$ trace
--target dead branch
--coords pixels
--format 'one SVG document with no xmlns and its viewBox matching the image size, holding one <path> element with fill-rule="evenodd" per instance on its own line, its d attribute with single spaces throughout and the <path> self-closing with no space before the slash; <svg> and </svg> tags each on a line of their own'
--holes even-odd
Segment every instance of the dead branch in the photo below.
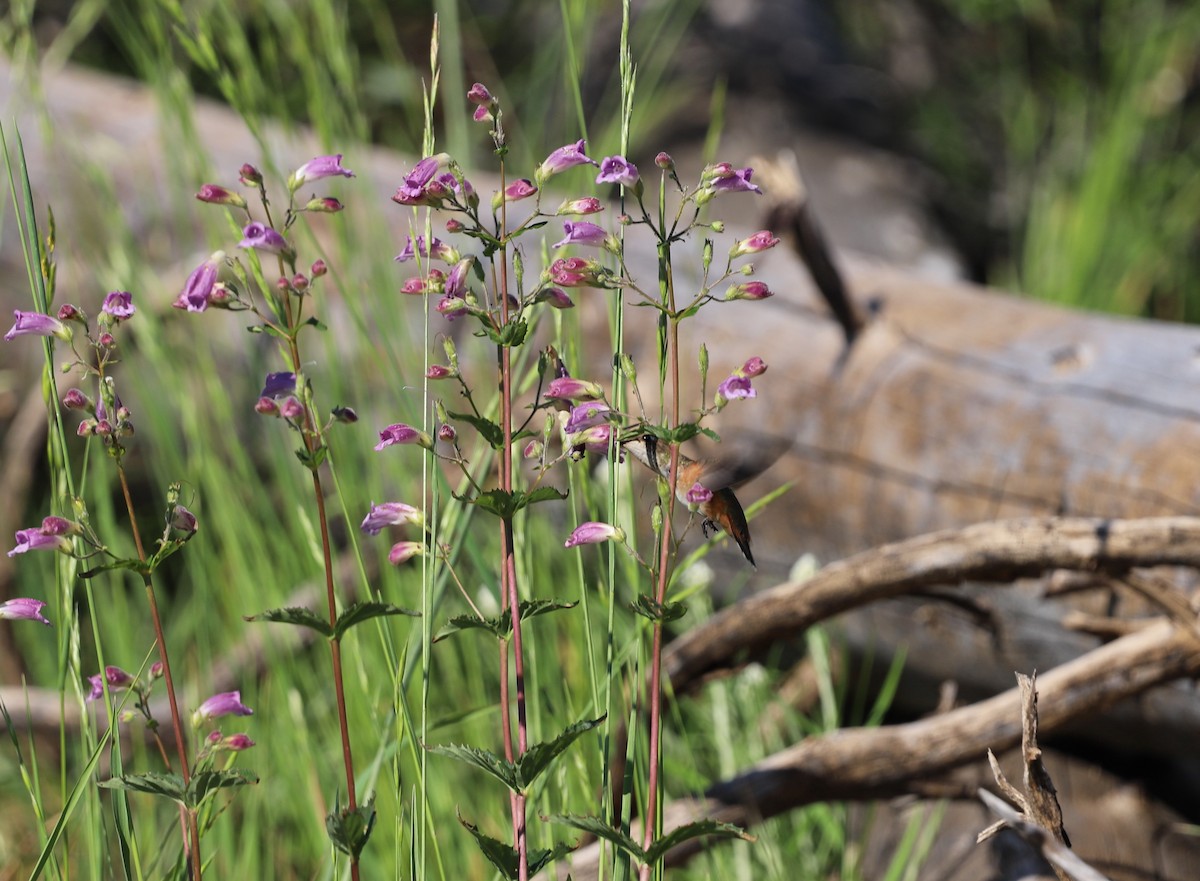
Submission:
<svg viewBox="0 0 1200 881">
<path fill-rule="evenodd" d="M 1200 566 L 1200 518 L 1173 517 L 1115 521 L 1097 518 L 1032 518 L 992 522 L 929 534 L 883 546 L 834 563 L 804 582 L 785 584 L 742 600 L 671 643 L 664 658 L 674 691 L 684 691 L 707 672 L 730 662 L 741 653 L 757 651 L 843 612 L 882 600 L 911 594 L 934 585 L 953 585 L 968 581 L 1004 584 L 1058 569 L 1124 573 L 1131 568 L 1170 564 Z"/>
<path fill-rule="evenodd" d="M 981 788 L 977 796 L 987 807 L 1003 819 L 1005 823 L 1032 846 L 1059 872 L 1064 872 L 1076 881 L 1111 881 L 1108 877 L 1091 867 L 1062 843 L 1058 841 L 1043 828 L 1026 820 L 1000 798 Z"/>
</svg>

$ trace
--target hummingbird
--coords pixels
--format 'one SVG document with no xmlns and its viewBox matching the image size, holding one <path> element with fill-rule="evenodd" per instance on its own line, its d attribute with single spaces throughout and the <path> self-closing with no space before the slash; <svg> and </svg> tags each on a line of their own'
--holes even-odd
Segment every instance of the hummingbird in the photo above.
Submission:
<svg viewBox="0 0 1200 881">
<path fill-rule="evenodd" d="M 751 549 L 751 538 L 745 513 L 730 484 L 747 481 L 754 474 L 734 475 L 729 468 L 714 463 L 691 459 L 680 451 L 678 455 L 679 474 L 676 483 L 676 498 L 688 505 L 687 492 L 698 482 L 712 492 L 711 499 L 696 506 L 703 517 L 702 530 L 706 539 L 711 537 L 719 528 L 734 540 L 749 563 L 757 568 Z M 664 480 L 669 480 L 670 464 L 670 450 L 660 450 L 658 438 L 649 434 L 622 443 L 622 448 Z"/>
</svg>

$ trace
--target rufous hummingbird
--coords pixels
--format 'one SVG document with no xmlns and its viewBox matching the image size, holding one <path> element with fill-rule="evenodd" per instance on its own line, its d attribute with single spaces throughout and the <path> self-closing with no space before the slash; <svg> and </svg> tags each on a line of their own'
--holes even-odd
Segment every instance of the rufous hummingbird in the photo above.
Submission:
<svg viewBox="0 0 1200 881">
<path fill-rule="evenodd" d="M 751 549 L 751 538 L 745 513 L 731 486 L 735 482 L 743 482 L 755 475 L 746 473 L 740 480 L 734 480 L 731 470 L 716 463 L 693 460 L 679 451 L 678 456 L 679 475 L 676 484 L 676 497 L 685 504 L 690 504 L 686 495 L 697 482 L 712 492 L 711 499 L 696 506 L 703 518 L 702 530 L 707 539 L 719 528 L 735 541 L 749 563 L 757 568 Z M 657 438 L 648 434 L 622 443 L 622 448 L 665 480 L 669 480 L 670 464 L 670 449 L 661 449 Z"/>
</svg>

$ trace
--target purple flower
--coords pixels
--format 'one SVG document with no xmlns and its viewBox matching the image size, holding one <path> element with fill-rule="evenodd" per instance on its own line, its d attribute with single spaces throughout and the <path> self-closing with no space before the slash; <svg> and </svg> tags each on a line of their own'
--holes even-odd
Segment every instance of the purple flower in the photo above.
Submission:
<svg viewBox="0 0 1200 881">
<path fill-rule="evenodd" d="M 760 375 L 767 370 L 767 365 L 761 357 L 755 356 L 748 359 L 735 373 L 740 376 L 748 377 L 755 377 Z"/>
<path fill-rule="evenodd" d="M 172 528 L 186 533 L 193 534 L 198 530 L 198 521 L 194 514 L 188 510 L 185 506 L 176 504 L 173 510 L 170 524 Z"/>
<path fill-rule="evenodd" d="M 52 515 L 45 517 L 39 530 L 42 534 L 59 536 L 76 534 L 80 532 L 80 527 L 76 523 L 65 518 Z"/>
<path fill-rule="evenodd" d="M 739 241 L 731 248 L 730 255 L 731 259 L 749 254 L 758 253 L 774 247 L 780 240 L 772 235 L 769 230 L 762 230 L 747 238 Z"/>
<path fill-rule="evenodd" d="M 257 744 L 245 733 L 239 733 L 223 737 L 217 732 L 212 732 L 218 736 L 213 744 L 213 749 L 238 752 L 248 749 Z M 210 742 L 212 738 L 210 734 Z"/>
<path fill-rule="evenodd" d="M 713 493 L 699 482 L 695 482 L 685 495 L 686 502 L 690 505 L 697 505 L 706 503 L 712 499 Z"/>
<path fill-rule="evenodd" d="M 378 452 L 392 445 L 416 444 L 427 449 L 433 449 L 433 442 L 429 435 L 405 424 L 391 424 L 379 433 L 380 443 L 373 448 Z"/>
<path fill-rule="evenodd" d="M 591 402 L 577 405 L 571 409 L 563 431 L 569 435 L 577 433 L 589 428 L 606 423 L 609 415 L 612 411 L 608 405 L 601 402 Z"/>
<path fill-rule="evenodd" d="M 603 454 L 608 452 L 612 435 L 612 426 L 605 422 L 567 435 L 565 445 L 572 448 L 582 447 L 590 452 Z"/>
<path fill-rule="evenodd" d="M 752 192 L 762 194 L 760 187 L 751 183 L 752 168 L 735 169 L 728 163 L 719 163 L 706 170 L 706 175 L 709 179 L 708 187 L 717 192 Z"/>
<path fill-rule="evenodd" d="M 353 172 L 342 167 L 341 162 L 343 153 L 316 157 L 303 165 L 292 174 L 288 189 L 294 191 L 307 182 L 338 175 L 349 178 L 354 176 Z"/>
<path fill-rule="evenodd" d="M 239 243 L 238 247 L 258 250 L 267 253 L 279 254 L 289 250 L 287 242 L 280 233 L 260 222 L 255 221 L 248 224 L 243 228 L 243 238 Z"/>
<path fill-rule="evenodd" d="M 401 502 L 389 502 L 371 506 L 370 510 L 360 527 L 363 532 L 369 535 L 378 535 L 384 528 L 412 523 L 423 524 L 423 514 L 419 509 Z"/>
<path fill-rule="evenodd" d="M 263 389 L 260 393 L 260 398 L 266 398 L 275 399 L 286 395 L 290 395 L 294 392 L 296 383 L 296 374 L 291 372 L 277 372 L 266 375 Z"/>
<path fill-rule="evenodd" d="M 445 280 L 444 292 L 447 297 L 461 297 L 467 291 L 466 282 L 467 276 L 474 263 L 475 257 L 467 257 L 458 261 Z"/>
<path fill-rule="evenodd" d="M 233 691 L 214 695 L 202 703 L 193 714 L 192 721 L 194 726 L 198 727 L 207 721 L 227 715 L 247 716 L 253 714 L 253 710 L 241 704 L 240 691 Z"/>
<path fill-rule="evenodd" d="M 56 318 L 36 312 L 26 312 L 14 309 L 14 325 L 4 336 L 5 341 L 10 341 L 18 336 L 26 335 L 55 336 L 66 341 L 71 340 L 71 333 L 68 327 Z"/>
<path fill-rule="evenodd" d="M 574 143 L 566 145 L 555 150 L 546 158 L 536 171 L 535 176 L 539 183 L 569 168 L 584 164 L 599 165 L 596 161 L 586 155 L 586 141 L 582 139 Z"/>
<path fill-rule="evenodd" d="M 185 309 L 190 312 L 204 312 L 212 301 L 213 289 L 216 284 L 219 265 L 225 256 L 223 252 L 218 251 L 196 268 L 189 276 L 182 291 L 172 305 L 176 308 Z"/>
<path fill-rule="evenodd" d="M 33 550 L 55 550 L 69 554 L 73 550 L 70 540 L 57 533 L 48 533 L 36 528 L 18 530 L 15 534 L 16 546 L 6 554 L 10 557 Z"/>
<path fill-rule="evenodd" d="M 598 399 L 603 397 L 603 388 L 597 383 L 574 378 L 568 376 L 554 379 L 549 384 L 545 393 L 545 397 L 555 399 L 575 400 L 590 399 Z"/>
<path fill-rule="evenodd" d="M 77 410 L 90 412 L 94 412 L 95 405 L 82 391 L 76 388 L 71 388 L 63 395 L 62 402 L 64 408 L 71 410 Z"/>
<path fill-rule="evenodd" d="M 727 401 L 738 398 L 755 398 L 757 394 L 748 377 L 740 376 L 735 373 L 722 382 L 718 387 L 716 394 L 719 406 L 722 401 Z"/>
<path fill-rule="evenodd" d="M 136 310 L 132 303 L 132 293 L 125 291 L 114 291 L 107 294 L 103 302 L 102 311 L 118 321 L 127 319 L 133 316 Z"/>
<path fill-rule="evenodd" d="M 241 195 L 222 186 L 211 184 L 204 184 L 196 195 L 197 199 L 206 203 L 224 205 L 240 208 L 247 208 L 247 203 Z"/>
<path fill-rule="evenodd" d="M 425 550 L 423 543 L 415 541 L 401 541 L 394 544 L 390 550 L 388 556 L 389 562 L 393 565 L 400 565 L 410 560 L 415 556 L 424 554 Z"/>
<path fill-rule="evenodd" d="M 637 167 L 618 155 L 605 158 L 600 164 L 600 171 L 595 182 L 599 184 L 609 183 L 627 186 L 632 186 L 638 182 L 639 176 Z"/>
<path fill-rule="evenodd" d="M 459 251 L 435 237 L 431 237 L 431 247 L 427 250 L 425 244 L 424 235 L 419 235 L 416 240 L 416 246 L 414 250 L 414 239 L 409 235 L 405 248 L 394 258 L 396 262 L 406 262 L 414 258 L 416 252 L 423 257 L 429 256 L 449 264 L 458 262 L 460 258 Z"/>
<path fill-rule="evenodd" d="M 291 422 L 301 422 L 304 416 L 304 410 L 303 406 L 295 396 L 288 396 L 279 407 L 279 413 L 281 417 Z"/>
<path fill-rule="evenodd" d="M 584 544 L 596 544 L 608 541 L 623 541 L 625 537 L 623 530 L 608 523 L 590 521 L 581 524 L 570 534 L 563 547 L 569 548 Z"/>
<path fill-rule="evenodd" d="M 50 621 L 39 613 L 46 603 L 42 601 L 29 598 L 14 598 L 0 604 L 0 619 L 21 620 L 34 620 L 46 625 L 50 625 Z"/>
<path fill-rule="evenodd" d="M 601 247 L 605 246 L 608 237 L 606 231 L 601 227 L 593 223 L 582 221 L 577 222 L 565 221 L 563 224 L 565 237 L 551 246 L 554 248 L 558 248 L 573 244 Z"/>
<path fill-rule="evenodd" d="M 444 154 L 424 158 L 415 165 L 413 170 L 406 176 L 403 183 L 392 197 L 393 201 L 405 205 L 423 205 L 428 204 L 428 195 L 425 188 L 431 181 L 441 165 Z"/>
<path fill-rule="evenodd" d="M 457 432 L 453 425 L 444 422 L 438 429 L 437 436 L 440 441 L 451 443 L 457 441 Z"/>
<path fill-rule="evenodd" d="M 601 267 L 597 261 L 577 257 L 555 260 L 547 272 L 549 279 L 556 285 L 565 287 L 600 286 Z"/>
<path fill-rule="evenodd" d="M 446 366 L 442 365 L 431 365 L 426 372 L 425 377 L 432 381 L 447 379 L 457 377 L 457 372 Z"/>
<path fill-rule="evenodd" d="M 110 691 L 118 691 L 129 687 L 134 681 L 134 676 L 120 668 L 113 665 L 108 665 L 103 674 L 96 674 L 88 678 L 91 688 L 86 700 L 91 701 L 97 700 L 103 697 L 105 679 Z"/>
</svg>

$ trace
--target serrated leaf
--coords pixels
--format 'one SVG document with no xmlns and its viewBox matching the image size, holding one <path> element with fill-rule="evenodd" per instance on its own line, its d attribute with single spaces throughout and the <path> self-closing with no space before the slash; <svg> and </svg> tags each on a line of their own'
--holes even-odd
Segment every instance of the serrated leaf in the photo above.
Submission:
<svg viewBox="0 0 1200 881">
<path fill-rule="evenodd" d="M 517 512 L 531 504 L 544 501 L 565 499 L 567 494 L 553 487 L 540 487 L 529 493 L 516 491 L 508 492 L 498 489 L 490 490 L 471 499 L 455 496 L 460 500 L 474 504 L 505 520 L 511 520 Z"/>
<path fill-rule="evenodd" d="M 522 317 L 511 320 L 497 330 L 489 325 L 484 326 L 488 338 L 498 345 L 504 347 L 516 347 L 521 345 L 527 337 L 529 327 L 527 322 Z"/>
<path fill-rule="evenodd" d="M 377 617 L 404 615 L 416 617 L 420 617 L 420 612 L 408 609 L 391 604 L 379 602 L 363 602 L 359 601 L 352 604 L 339 615 L 331 636 L 335 640 L 340 640 L 350 628 Z"/>
<path fill-rule="evenodd" d="M 185 804 L 192 809 L 198 808 L 205 800 L 220 789 L 249 785 L 258 783 L 259 778 L 253 772 L 232 769 L 219 771 L 204 771 L 196 773 L 190 780 L 185 793 Z"/>
<path fill-rule="evenodd" d="M 245 616 L 244 621 L 253 622 L 263 621 L 275 623 L 282 623 L 306 627 L 315 630 L 330 639 L 333 635 L 334 631 L 327 621 L 310 610 L 303 607 L 289 607 L 277 609 L 268 610 L 253 616 Z"/>
<path fill-rule="evenodd" d="M 456 616 L 451 618 L 446 626 L 432 640 L 437 642 L 463 630 L 470 629 L 487 629 L 498 638 L 506 638 L 511 634 L 512 624 L 510 615 L 502 613 L 490 618 L 480 618 L 474 615 Z M 578 602 L 563 602 L 541 599 L 521 601 L 519 608 L 521 621 L 559 610 L 574 608 Z"/>
<path fill-rule="evenodd" d="M 125 775 L 100 782 L 100 787 L 145 793 L 167 798 L 186 805 L 186 788 L 180 775 L 171 773 L 149 772 L 142 774 Z"/>
<path fill-rule="evenodd" d="M 335 804 L 335 809 L 326 818 L 326 830 L 331 842 L 337 849 L 350 856 L 354 862 L 358 860 L 372 833 L 377 817 L 373 799 L 353 809 L 340 807 Z"/>
<path fill-rule="evenodd" d="M 546 818 L 551 822 L 567 825 L 608 841 L 640 863 L 646 863 L 646 852 L 628 835 L 597 817 L 570 815 L 557 815 Z"/>
<path fill-rule="evenodd" d="M 652 621 L 660 621 L 667 622 L 677 620 L 687 614 L 687 606 L 681 602 L 670 602 L 661 604 L 651 597 L 643 594 L 630 604 L 631 610 L 640 615 Z"/>
<path fill-rule="evenodd" d="M 300 448 L 294 451 L 296 456 L 301 463 L 311 471 L 315 471 L 323 464 L 327 457 L 328 453 L 328 447 L 323 444 L 317 447 L 311 453 L 305 448 Z"/>
<path fill-rule="evenodd" d="M 653 864 L 659 861 L 672 848 L 686 841 L 700 837 L 739 838 L 751 842 L 756 839 L 738 826 L 709 819 L 704 819 L 677 828 L 653 842 L 646 853 L 646 862 Z"/>
<path fill-rule="evenodd" d="M 501 782 L 512 791 L 519 790 L 515 768 L 505 760 L 486 750 L 467 745 L 451 744 L 426 747 L 429 752 L 450 757 L 479 768 Z"/>
<path fill-rule="evenodd" d="M 529 871 L 531 876 L 535 875 L 551 861 L 560 859 L 577 848 L 577 843 L 560 842 L 551 849 L 539 849 L 532 852 L 528 855 Z"/>
<path fill-rule="evenodd" d="M 651 424 L 643 424 L 640 428 L 640 433 L 652 435 L 659 440 L 671 444 L 678 444 L 694 438 L 702 429 L 698 423 L 684 423 L 674 428 Z"/>
<path fill-rule="evenodd" d="M 543 486 L 525 494 L 525 499 L 524 506 L 535 504 L 543 501 L 558 500 L 564 500 L 568 497 L 568 493 L 549 486 Z"/>
<path fill-rule="evenodd" d="M 500 449 L 503 445 L 503 431 L 497 423 L 472 413 L 461 413 L 449 411 L 447 415 L 453 420 L 464 422 L 475 428 L 487 443 L 495 449 Z"/>
<path fill-rule="evenodd" d="M 484 856 L 493 864 L 503 877 L 510 879 L 515 879 L 519 877 L 519 854 L 515 849 L 506 843 L 493 838 L 480 831 L 477 826 L 468 822 L 456 811 L 459 821 L 475 839 L 477 845 Z"/>
<path fill-rule="evenodd" d="M 567 728 L 553 740 L 531 745 L 523 755 L 515 762 L 517 779 L 521 790 L 527 790 L 538 776 L 581 735 L 599 726 L 607 716 L 602 716 L 596 719 L 577 722 Z"/>
</svg>

